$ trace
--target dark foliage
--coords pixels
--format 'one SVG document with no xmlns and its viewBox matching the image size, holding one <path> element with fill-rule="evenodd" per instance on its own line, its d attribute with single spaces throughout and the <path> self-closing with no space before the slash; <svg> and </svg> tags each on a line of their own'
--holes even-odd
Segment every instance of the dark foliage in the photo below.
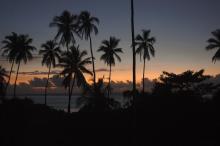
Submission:
<svg viewBox="0 0 220 146">
<path fill-rule="evenodd" d="M 98 83 L 97 81 L 95 88 L 94 85 L 87 85 L 84 89 L 84 94 L 79 98 L 77 104 L 82 107 L 81 108 L 80 112 L 105 112 L 115 110 L 120 108 L 120 103 L 119 103 L 112 98 L 106 97 L 108 86 L 106 87 L 104 84 L 103 79 L 99 79 Z"/>
</svg>

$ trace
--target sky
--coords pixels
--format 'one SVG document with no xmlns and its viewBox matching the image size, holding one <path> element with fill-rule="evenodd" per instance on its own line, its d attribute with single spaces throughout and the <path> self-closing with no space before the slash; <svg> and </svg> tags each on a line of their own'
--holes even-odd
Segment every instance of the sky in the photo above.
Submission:
<svg viewBox="0 0 220 146">
<path fill-rule="evenodd" d="M 211 36 L 211 32 L 220 28 L 219 10 L 220 0 L 134 0 L 135 8 L 135 34 L 139 34 L 144 29 L 151 29 L 151 35 L 156 38 L 155 48 L 156 52 L 155 57 L 146 63 L 146 77 L 150 79 L 158 78 L 162 71 L 178 73 L 188 70 L 192 70 L 197 71 L 201 69 L 205 69 L 205 74 L 216 75 L 220 73 L 220 62 L 212 63 L 211 59 L 216 51 L 206 51 L 207 41 Z M 124 54 L 121 54 L 122 62 L 113 67 L 112 79 L 115 81 L 121 81 L 132 80 L 132 61 L 131 40 L 130 17 L 130 0 L 0 0 L 0 40 L 3 40 L 5 36 L 13 32 L 24 34 L 29 34 L 30 37 L 34 39 L 33 45 L 37 47 L 38 51 L 42 48 L 39 47 L 48 40 L 53 39 L 56 33 L 56 28 L 50 28 L 49 24 L 52 20 L 54 16 L 60 15 L 64 10 L 68 10 L 74 14 L 79 14 L 82 10 L 87 10 L 94 16 L 98 17 L 100 21 L 98 28 L 100 33 L 96 36 L 92 35 L 93 45 L 96 61 L 96 69 L 100 71 L 97 73 L 98 77 L 108 77 L 108 72 L 103 70 L 109 69 L 103 62 L 99 60 L 101 54 L 96 52 L 100 45 L 102 40 L 107 39 L 112 35 L 120 39 L 119 47 L 123 48 Z M 41 66 L 41 58 L 32 60 L 25 65 L 22 64 L 20 69 L 23 73 L 18 77 L 19 82 L 26 82 L 36 77 L 46 77 L 46 74 L 41 72 L 46 72 L 47 68 Z M 137 81 L 141 81 L 143 64 L 137 55 Z M 89 42 L 78 40 L 76 42 L 80 45 L 80 49 L 89 51 Z M 1 57 L 0 64 L 9 71 L 10 64 Z M 59 70 L 58 67 L 52 70 Z M 29 74 L 25 72 L 34 72 Z M 37 51 L 33 54 L 38 54 Z M 11 78 L 13 82 L 14 77 Z M 87 76 L 88 79 L 92 78 Z"/>
</svg>

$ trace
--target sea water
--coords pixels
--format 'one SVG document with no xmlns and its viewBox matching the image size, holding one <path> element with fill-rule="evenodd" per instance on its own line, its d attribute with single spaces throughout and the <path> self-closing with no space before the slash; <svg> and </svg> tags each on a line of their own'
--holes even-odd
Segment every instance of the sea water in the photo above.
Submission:
<svg viewBox="0 0 220 146">
<path fill-rule="evenodd" d="M 67 111 L 68 101 L 68 96 L 66 95 L 47 95 L 47 105 L 58 110 L 62 110 Z M 32 100 L 33 100 L 34 103 L 39 104 L 44 104 L 45 100 L 45 96 L 43 95 L 21 95 L 17 97 L 24 98 L 28 98 Z M 71 98 L 71 112 L 75 112 L 79 111 L 80 106 L 77 106 L 77 99 L 81 96 L 79 95 L 73 95 Z M 114 94 L 110 96 L 115 99 L 117 101 L 122 104 L 123 102 L 123 98 L 122 94 Z"/>
</svg>

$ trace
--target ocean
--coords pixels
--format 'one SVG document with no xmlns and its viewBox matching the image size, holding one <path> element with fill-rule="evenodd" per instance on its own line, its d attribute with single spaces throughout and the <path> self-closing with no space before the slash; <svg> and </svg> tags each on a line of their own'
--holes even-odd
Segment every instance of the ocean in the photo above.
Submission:
<svg viewBox="0 0 220 146">
<path fill-rule="evenodd" d="M 64 95 L 47 95 L 47 105 L 58 110 L 62 110 L 67 111 L 68 101 L 68 96 Z M 34 103 L 39 104 L 44 104 L 44 99 L 45 101 L 44 95 L 20 95 L 19 98 L 23 98 L 26 97 L 32 100 L 33 100 Z M 76 103 L 77 99 L 81 96 L 79 95 L 73 95 L 71 99 L 71 112 L 75 112 L 79 111 L 79 108 Z M 111 97 L 122 104 L 123 104 L 123 98 L 122 94 L 112 94 Z"/>
</svg>

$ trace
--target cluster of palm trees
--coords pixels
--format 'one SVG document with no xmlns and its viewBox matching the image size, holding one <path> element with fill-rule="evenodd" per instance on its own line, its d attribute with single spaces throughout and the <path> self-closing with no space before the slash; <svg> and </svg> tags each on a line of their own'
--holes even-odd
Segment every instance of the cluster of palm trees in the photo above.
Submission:
<svg viewBox="0 0 220 146">
<path fill-rule="evenodd" d="M 45 104 L 47 104 L 47 91 L 50 77 L 51 69 L 55 67 L 59 67 L 63 68 L 60 75 L 64 76 L 63 84 L 68 90 L 69 99 L 68 106 L 68 112 L 70 112 L 70 107 L 71 97 L 73 92 L 73 88 L 75 84 L 79 87 L 87 83 L 84 74 L 88 74 L 93 75 L 93 88 L 96 88 L 95 62 L 95 58 L 93 53 L 92 42 L 92 34 L 98 34 L 98 29 L 97 24 L 99 24 L 99 19 L 95 17 L 92 17 L 90 13 L 86 11 L 81 12 L 80 15 L 72 15 L 69 11 L 65 11 L 59 16 L 55 16 L 53 20 L 50 24 L 50 27 L 57 27 L 57 33 L 53 40 L 46 41 L 46 43 L 43 43 L 39 52 L 39 55 L 42 55 L 42 65 L 47 66 L 48 70 L 48 74 L 47 81 L 45 87 Z M 26 63 L 33 58 L 33 51 L 37 49 L 32 45 L 33 40 L 27 35 L 19 34 L 12 32 L 12 34 L 5 37 L 5 39 L 1 42 L 5 45 L 2 47 L 3 53 L 2 55 L 7 57 L 7 59 L 11 64 L 11 68 L 7 84 L 5 90 L 6 92 L 9 85 L 14 66 L 14 64 L 17 64 L 17 69 L 14 87 L 14 97 L 16 97 L 16 92 L 17 80 L 20 66 L 22 62 Z M 115 57 L 120 61 L 122 60 L 117 53 L 119 52 L 122 53 L 122 49 L 117 47 L 120 41 L 114 37 L 110 37 L 110 40 L 103 40 L 102 45 L 98 51 L 102 51 L 103 53 L 101 60 L 105 61 L 110 67 L 110 76 L 111 74 L 111 67 L 115 65 Z M 86 51 L 82 51 L 76 44 L 76 37 L 82 39 L 89 40 L 90 46 L 91 57 L 86 57 L 87 53 Z M 90 64 L 92 64 L 92 72 L 85 67 Z M 66 47 L 66 51 L 61 51 L 61 45 Z M 110 91 L 110 84 L 108 92 L 108 98 Z M 109 85 L 110 81 L 111 77 L 109 77 Z"/>
<path fill-rule="evenodd" d="M 83 11 L 78 15 L 73 14 L 68 11 L 64 11 L 60 16 L 55 16 L 49 26 L 57 28 L 57 33 L 53 39 L 48 41 L 42 45 L 39 54 L 43 56 L 42 64 L 48 67 L 48 75 L 45 87 L 45 104 L 47 104 L 47 91 L 50 77 L 51 69 L 55 67 L 60 67 L 63 69 L 60 74 L 64 77 L 63 84 L 68 90 L 69 99 L 68 102 L 68 112 L 70 112 L 71 97 L 73 92 L 73 88 L 75 84 L 79 87 L 84 87 L 87 83 L 84 74 L 88 74 L 93 76 L 93 83 L 92 90 L 96 91 L 97 85 L 96 81 L 95 60 L 92 43 L 92 36 L 98 34 L 98 29 L 99 19 L 93 16 L 87 11 Z M 0 75 L 1 89 L 3 89 L 3 83 L 6 84 L 4 88 L 6 93 L 10 82 L 14 66 L 17 65 L 16 76 L 14 86 L 14 97 L 16 97 L 16 92 L 17 80 L 21 63 L 25 64 L 33 58 L 32 53 L 37 49 L 32 45 L 33 41 L 28 35 L 13 33 L 7 36 L 2 42 L 3 45 L 2 50 L 2 55 L 5 56 L 11 65 L 9 75 L 6 75 L 6 71 L 0 66 Z M 155 38 L 150 36 L 150 30 L 143 30 L 141 34 L 138 34 L 135 38 L 134 25 L 134 5 L 133 0 L 131 0 L 131 28 L 132 40 L 133 62 L 133 101 L 135 97 L 136 87 L 136 54 L 139 54 L 141 61 L 143 58 L 143 88 L 142 92 L 144 93 L 145 85 L 144 81 L 145 77 L 145 69 L 146 59 L 150 60 L 151 56 L 154 57 L 155 55 L 154 43 L 157 42 Z M 120 40 L 115 37 L 110 37 L 109 40 L 104 40 L 97 51 L 103 53 L 100 58 L 109 68 L 109 77 L 107 89 L 108 98 L 110 98 L 111 88 L 111 77 L 112 67 L 115 65 L 116 59 L 121 63 L 121 59 L 118 53 L 123 53 L 122 48 L 118 47 Z M 216 53 L 213 57 L 214 62 L 220 59 L 220 30 L 217 30 L 212 33 L 214 37 L 208 40 L 209 45 L 207 46 L 207 50 L 218 48 Z M 80 49 L 79 45 L 76 44 L 76 38 L 82 39 L 89 41 L 90 51 L 90 57 L 87 57 L 87 52 Z M 88 70 L 85 66 L 92 64 L 92 71 Z M 65 51 L 61 50 L 61 46 L 66 47 Z M 7 83 L 6 82 L 6 78 L 8 78 Z"/>
<path fill-rule="evenodd" d="M 2 48 L 3 52 L 2 55 L 7 57 L 7 60 L 11 63 L 11 67 L 8 80 L 5 91 L 7 91 L 8 86 L 10 82 L 11 76 L 13 69 L 15 63 L 17 66 L 16 76 L 14 86 L 14 97 L 16 96 L 16 92 L 17 82 L 20 66 L 22 62 L 25 64 L 33 58 L 32 52 L 37 49 L 33 46 L 32 45 L 33 39 L 31 39 L 28 35 L 18 34 L 14 32 L 12 32 L 12 34 L 5 37 L 5 38 L 2 42 L 2 43 L 4 46 Z"/>
</svg>

